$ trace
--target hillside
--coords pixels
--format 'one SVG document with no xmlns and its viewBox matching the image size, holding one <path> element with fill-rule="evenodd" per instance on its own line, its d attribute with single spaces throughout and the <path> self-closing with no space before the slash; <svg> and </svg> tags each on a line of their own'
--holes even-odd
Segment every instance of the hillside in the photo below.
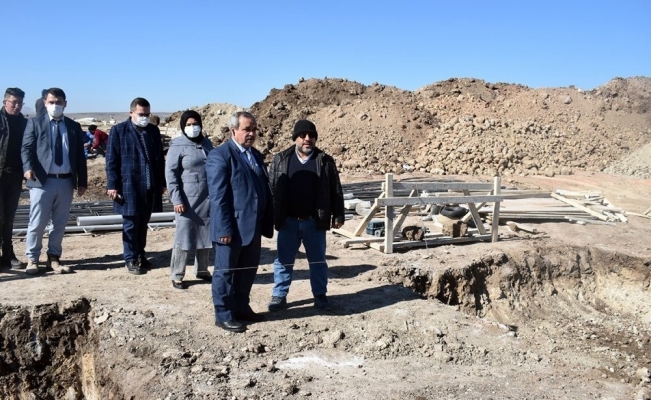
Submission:
<svg viewBox="0 0 651 400">
<path fill-rule="evenodd" d="M 651 140 L 651 77 L 617 78 L 593 90 L 585 91 L 574 87 L 533 89 L 519 84 L 492 83 L 470 78 L 454 78 L 431 84 L 412 92 L 376 83 L 368 86 L 356 82 L 335 78 L 302 80 L 279 89 L 272 89 L 267 97 L 250 108 L 259 120 L 260 134 L 257 146 L 270 160 L 272 155 L 291 144 L 291 133 L 294 122 L 302 117 L 312 120 L 319 130 L 319 146 L 335 156 L 342 171 L 359 172 L 393 172 L 418 171 L 439 174 L 515 175 L 542 174 L 548 175 L 569 174 L 576 170 L 595 170 L 638 175 L 644 177 L 648 170 L 646 166 L 627 167 L 627 157 Z M 225 117 L 215 113 L 215 109 L 226 110 L 225 104 L 214 107 L 208 105 L 199 109 L 212 131 L 216 143 L 224 139 Z"/>
</svg>

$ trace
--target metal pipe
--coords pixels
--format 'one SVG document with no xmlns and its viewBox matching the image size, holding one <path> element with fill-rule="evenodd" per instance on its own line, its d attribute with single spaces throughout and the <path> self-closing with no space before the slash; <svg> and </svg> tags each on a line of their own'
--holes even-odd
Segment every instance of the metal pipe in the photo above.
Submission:
<svg viewBox="0 0 651 400">
<path fill-rule="evenodd" d="M 80 226 L 98 225 L 109 224 L 121 224 L 123 219 L 121 215 L 113 214 L 114 215 L 92 216 L 77 216 L 77 225 Z M 151 215 L 150 222 L 168 222 L 174 220 L 175 212 L 162 212 L 160 213 L 154 213 Z"/>
</svg>

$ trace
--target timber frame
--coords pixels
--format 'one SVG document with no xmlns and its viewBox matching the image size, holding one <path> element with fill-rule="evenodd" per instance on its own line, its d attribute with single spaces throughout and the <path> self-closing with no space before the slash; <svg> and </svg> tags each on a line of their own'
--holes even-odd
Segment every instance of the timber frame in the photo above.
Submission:
<svg viewBox="0 0 651 400">
<path fill-rule="evenodd" d="M 355 244 L 364 244 L 387 254 L 393 253 L 394 249 L 482 241 L 490 240 L 496 243 L 498 239 L 498 230 L 500 202 L 505 198 L 500 194 L 501 182 L 500 177 L 495 177 L 493 183 L 437 182 L 394 182 L 393 174 L 387 173 L 382 188 L 382 192 L 375 200 L 368 213 L 360 222 L 354 231 L 350 232 L 344 229 L 336 229 L 332 231 L 348 238 L 344 242 L 345 247 Z M 413 206 L 430 206 L 437 204 L 467 204 L 470 211 L 463 219 L 465 223 L 473 219 L 478 230 L 467 236 L 455 238 L 438 234 L 427 234 L 423 241 L 411 241 L 396 237 L 395 231 L 399 233 L 403 224 Z M 361 237 L 367 225 L 375 215 L 382 211 L 384 212 L 385 228 L 385 237 Z M 477 210 L 488 203 L 493 203 L 493 220 L 488 232 Z M 410 191 L 409 197 L 394 197 L 394 190 L 405 190 Z M 424 191 L 431 193 L 431 197 L 422 197 L 418 194 Z M 485 195 L 475 195 L 470 192 L 489 192 Z"/>
</svg>

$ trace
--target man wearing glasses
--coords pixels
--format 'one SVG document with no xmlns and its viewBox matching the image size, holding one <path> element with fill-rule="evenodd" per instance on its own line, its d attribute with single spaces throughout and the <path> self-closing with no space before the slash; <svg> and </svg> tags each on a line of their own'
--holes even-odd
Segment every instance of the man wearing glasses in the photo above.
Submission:
<svg viewBox="0 0 651 400">
<path fill-rule="evenodd" d="M 270 183 L 273 196 L 274 224 L 277 231 L 277 258 L 274 262 L 274 285 L 271 301 L 268 306 L 269 311 L 278 311 L 287 307 L 286 297 L 290 287 L 295 259 L 300 245 L 304 246 L 309 265 L 311 286 L 315 307 L 322 310 L 331 310 L 326 294 L 327 290 L 326 233 L 330 228 L 339 228 L 343 225 L 345 217 L 343 195 L 338 172 L 333 158 L 315 146 L 318 136 L 315 125 L 307 120 L 300 120 L 295 123 L 292 139 L 295 144 L 274 157 L 270 170 Z"/>
<path fill-rule="evenodd" d="M 24 266 L 17 258 L 13 250 L 12 237 L 13 224 L 22 188 L 22 164 L 20 152 L 23 136 L 27 120 L 21 113 L 25 92 L 18 88 L 8 88 L 4 93 L 3 106 L 0 112 L 0 189 L 0 225 L 2 254 L 0 267 L 5 268 L 20 268 Z"/>
</svg>

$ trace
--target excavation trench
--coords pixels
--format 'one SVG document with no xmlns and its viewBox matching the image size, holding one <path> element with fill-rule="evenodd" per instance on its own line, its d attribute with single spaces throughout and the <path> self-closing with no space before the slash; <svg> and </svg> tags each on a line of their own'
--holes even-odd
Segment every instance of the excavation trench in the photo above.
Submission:
<svg viewBox="0 0 651 400">
<path fill-rule="evenodd" d="M 461 312 L 499 323 L 516 332 L 526 331 L 531 336 L 546 340 L 559 340 L 548 351 L 577 351 L 588 340 L 592 349 L 605 349 L 623 360 L 616 374 L 623 379 L 629 379 L 639 367 L 649 364 L 649 326 L 651 322 L 651 304 L 648 300 L 651 278 L 648 260 L 594 248 L 557 245 L 538 245 L 527 250 L 512 253 L 495 251 L 461 266 L 443 267 L 434 262 L 424 266 L 398 266 L 385 268 L 381 274 L 393 283 L 408 287 L 424 296 L 458 308 Z M 67 304 L 47 304 L 30 307 L 0 306 L 0 338 L 2 345 L 0 356 L 0 399 L 124 399 L 129 383 L 123 379 L 139 379 L 127 371 L 118 371 L 99 355 L 101 330 L 95 322 L 92 303 L 83 298 Z M 113 353 L 114 362 L 121 356 Z"/>
<path fill-rule="evenodd" d="M 98 337 L 91 320 L 91 303 L 83 298 L 67 304 L 47 304 L 30 307 L 18 307 L 4 306 L 0 307 L 0 339 L 2 343 L 2 350 L 0 354 L 0 399 L 84 399 L 123 398 L 117 385 L 108 379 L 103 366 L 99 363 L 96 352 Z"/>
<path fill-rule="evenodd" d="M 430 269 L 419 266 L 398 266 L 388 269 L 383 275 L 392 282 L 404 285 L 429 298 L 435 298 L 445 304 L 459 307 L 460 311 L 478 316 L 491 318 L 503 323 L 524 322 L 530 319 L 546 315 L 549 309 L 557 310 L 561 307 L 573 306 L 580 310 L 591 309 L 599 312 L 623 315 L 640 319 L 640 323 L 651 324 L 651 304 L 646 300 L 651 292 L 651 260 L 632 257 L 624 254 L 609 252 L 596 248 L 549 245 L 534 247 L 527 251 L 512 254 L 499 251 L 489 253 L 463 266 Z"/>
<path fill-rule="evenodd" d="M 651 260 L 590 247 L 576 247 L 560 244 L 534 245 L 526 251 L 512 252 L 493 251 L 462 266 L 446 267 L 396 266 L 383 273 L 389 281 L 409 287 L 425 297 L 438 299 L 442 303 L 457 307 L 461 312 L 500 323 L 516 332 L 527 329 L 527 335 L 538 341 L 557 343 L 549 350 L 603 352 L 618 360 L 615 374 L 625 381 L 640 368 L 647 368 L 651 361 L 651 305 L 649 301 L 651 278 Z M 645 371 L 643 380 L 651 381 Z"/>
</svg>

